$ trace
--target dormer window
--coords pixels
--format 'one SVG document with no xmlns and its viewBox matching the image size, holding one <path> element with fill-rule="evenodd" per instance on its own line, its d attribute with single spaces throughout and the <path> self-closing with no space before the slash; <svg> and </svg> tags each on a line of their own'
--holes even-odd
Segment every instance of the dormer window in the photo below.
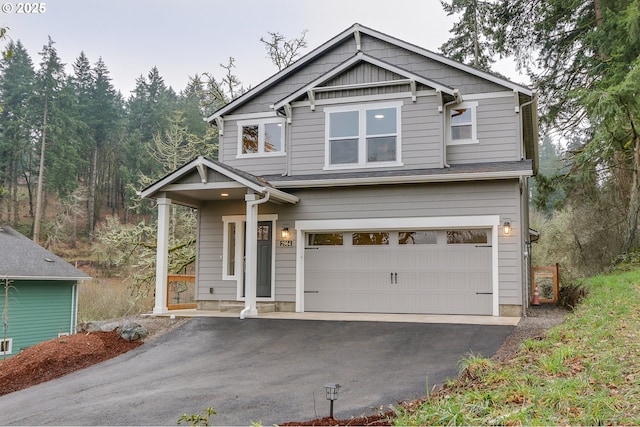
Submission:
<svg viewBox="0 0 640 427">
<path fill-rule="evenodd" d="M 401 165 L 401 141 L 400 134 L 401 122 L 400 118 L 402 102 L 394 102 L 353 106 L 329 107 L 324 109 L 326 122 L 325 130 L 327 138 L 325 148 L 325 169 L 340 169 L 364 167 L 396 166 Z"/>
<path fill-rule="evenodd" d="M 257 156 L 280 155 L 284 154 L 284 134 L 285 123 L 283 119 L 277 118 L 270 119 L 250 120 L 242 121 L 238 122 L 238 156 Z"/>
<path fill-rule="evenodd" d="M 477 136 L 476 116 L 477 102 L 465 102 L 463 103 L 451 106 L 448 110 L 449 132 L 448 145 L 454 145 L 469 144 L 478 143 Z"/>
</svg>

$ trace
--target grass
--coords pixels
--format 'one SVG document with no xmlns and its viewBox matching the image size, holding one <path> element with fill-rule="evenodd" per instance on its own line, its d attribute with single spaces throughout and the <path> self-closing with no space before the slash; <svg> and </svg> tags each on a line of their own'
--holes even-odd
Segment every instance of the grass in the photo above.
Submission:
<svg viewBox="0 0 640 427">
<path fill-rule="evenodd" d="M 461 362 L 461 376 L 457 381 L 451 382 L 416 408 L 401 411 L 395 421 L 399 425 L 640 425 L 640 269 L 590 279 L 584 283 L 588 290 L 588 296 L 562 324 L 550 330 L 544 339 L 526 341 L 517 357 L 502 364 L 476 356 L 470 356 Z"/>
<path fill-rule="evenodd" d="M 95 278 L 89 281 L 83 282 L 79 285 L 78 310 L 78 318 L 79 322 L 86 322 L 112 319 L 128 315 L 138 314 L 151 311 L 153 306 L 152 297 L 142 300 L 137 300 L 131 295 L 131 291 L 121 280 L 116 279 Z"/>
</svg>

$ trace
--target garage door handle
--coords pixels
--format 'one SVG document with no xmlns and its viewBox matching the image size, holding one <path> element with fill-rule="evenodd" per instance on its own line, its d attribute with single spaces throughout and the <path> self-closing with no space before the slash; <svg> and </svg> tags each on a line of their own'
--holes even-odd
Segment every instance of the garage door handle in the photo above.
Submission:
<svg viewBox="0 0 640 427">
<path fill-rule="evenodd" d="M 309 291 L 305 290 L 304 293 L 316 293 L 316 294 L 320 292 L 316 290 L 314 291 Z"/>
<path fill-rule="evenodd" d="M 491 295 L 494 293 L 492 292 L 476 292 L 477 295 Z"/>
<path fill-rule="evenodd" d="M 490 248 L 493 246 L 491 245 L 475 245 L 476 248 Z"/>
<path fill-rule="evenodd" d="M 397 280 L 398 273 L 392 273 L 394 272 L 390 273 L 390 284 L 396 284 L 398 283 Z"/>
</svg>

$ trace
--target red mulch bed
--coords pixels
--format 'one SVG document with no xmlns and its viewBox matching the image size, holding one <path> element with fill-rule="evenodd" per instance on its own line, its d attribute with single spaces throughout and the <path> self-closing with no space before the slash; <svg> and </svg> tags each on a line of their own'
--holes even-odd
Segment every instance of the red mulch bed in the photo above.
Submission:
<svg viewBox="0 0 640 427">
<path fill-rule="evenodd" d="M 142 344 L 140 341 L 130 342 L 122 339 L 116 331 L 105 332 L 80 333 L 53 339 L 37 344 L 5 360 L 0 360 L 0 396 L 60 377 L 71 372 L 96 364 L 126 352 Z"/>
</svg>

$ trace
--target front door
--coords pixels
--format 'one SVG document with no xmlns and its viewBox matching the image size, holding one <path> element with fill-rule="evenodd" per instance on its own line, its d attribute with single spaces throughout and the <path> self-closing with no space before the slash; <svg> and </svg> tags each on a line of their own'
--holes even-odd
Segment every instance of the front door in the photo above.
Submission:
<svg viewBox="0 0 640 427">
<path fill-rule="evenodd" d="M 273 248 L 272 241 L 272 221 L 259 221 L 257 229 L 257 273 L 256 296 L 267 298 L 271 297 L 272 261 L 272 252 Z"/>
</svg>

